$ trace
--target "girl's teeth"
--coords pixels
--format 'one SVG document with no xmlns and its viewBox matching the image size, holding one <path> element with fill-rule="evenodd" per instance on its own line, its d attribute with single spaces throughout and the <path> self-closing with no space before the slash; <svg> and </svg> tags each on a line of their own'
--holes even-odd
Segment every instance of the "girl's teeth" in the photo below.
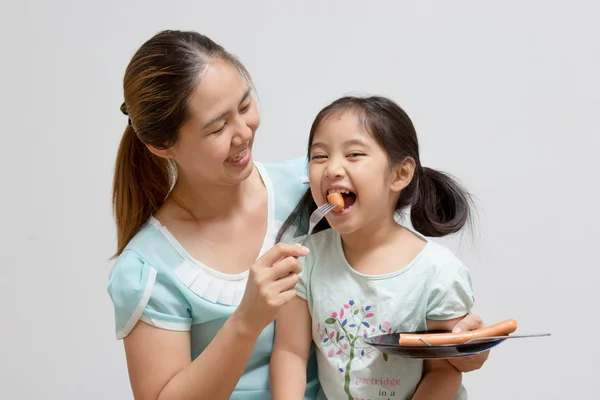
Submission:
<svg viewBox="0 0 600 400">
<path fill-rule="evenodd" d="M 332 189 L 334 190 L 330 190 L 329 189 L 328 194 L 337 193 L 349 194 L 349 191 L 345 190 Z"/>
</svg>

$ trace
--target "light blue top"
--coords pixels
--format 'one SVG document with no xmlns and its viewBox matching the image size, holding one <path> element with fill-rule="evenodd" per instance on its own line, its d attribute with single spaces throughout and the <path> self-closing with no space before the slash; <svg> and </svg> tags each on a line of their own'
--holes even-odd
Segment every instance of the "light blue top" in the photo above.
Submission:
<svg viewBox="0 0 600 400">
<path fill-rule="evenodd" d="M 110 274 L 108 292 L 114 305 L 117 340 L 128 336 L 139 319 L 158 328 L 179 331 L 191 331 L 191 355 L 194 360 L 208 345 L 241 301 L 247 281 L 248 271 L 235 275 L 221 273 L 195 260 L 155 218 L 151 217 L 130 242 L 116 261 Z M 260 255 L 272 247 L 279 229 L 308 187 L 306 176 L 306 159 L 297 159 L 290 161 L 264 165 L 255 163 L 268 192 L 268 225 Z M 239 400 L 258 400 L 271 399 L 269 383 L 269 365 L 274 339 L 274 324 L 270 324 L 260 335 L 248 364 L 230 399 Z M 315 359 L 313 350 L 307 373 L 307 388 L 305 400 L 315 400 L 319 389 Z"/>
<path fill-rule="evenodd" d="M 420 235 L 427 245 L 406 265 L 398 265 L 396 270 L 390 273 L 378 275 L 366 275 L 354 270 L 345 257 L 340 234 L 330 228 L 310 236 L 306 245 L 312 251 L 305 257 L 300 258 L 303 268 L 297 288 L 297 295 L 306 300 L 312 320 L 312 337 L 317 346 L 318 375 L 323 390 L 318 399 L 411 399 L 421 380 L 423 364 L 422 360 L 386 356 L 364 342 L 367 337 L 395 332 L 419 331 L 427 329 L 427 320 L 450 320 L 468 314 L 475 303 L 469 270 L 449 249 Z M 467 394 L 462 386 L 455 400 L 467 400 Z"/>
</svg>

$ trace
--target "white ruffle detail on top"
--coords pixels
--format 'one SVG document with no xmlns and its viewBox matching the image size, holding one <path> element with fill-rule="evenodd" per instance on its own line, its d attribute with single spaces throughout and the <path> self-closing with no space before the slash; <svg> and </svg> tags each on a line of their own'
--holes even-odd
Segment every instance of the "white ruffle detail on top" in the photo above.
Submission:
<svg viewBox="0 0 600 400">
<path fill-rule="evenodd" d="M 152 215 L 149 219 L 149 223 L 158 228 L 185 260 L 173 270 L 179 280 L 194 293 L 208 301 L 224 305 L 236 306 L 240 304 L 244 294 L 249 274 L 248 270 L 238 274 L 226 274 L 213 269 L 192 257 L 166 228 Z M 274 209 L 275 203 L 273 187 L 266 171 L 261 164 L 255 163 L 267 190 L 268 198 L 268 221 L 266 233 L 259 256 L 260 257 L 275 244 L 275 238 L 282 224 L 280 221 L 276 221 Z"/>
</svg>

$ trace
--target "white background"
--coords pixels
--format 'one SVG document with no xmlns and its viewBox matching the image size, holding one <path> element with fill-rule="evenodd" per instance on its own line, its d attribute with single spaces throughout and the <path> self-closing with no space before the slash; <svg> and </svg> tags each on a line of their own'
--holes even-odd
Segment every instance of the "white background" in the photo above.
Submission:
<svg viewBox="0 0 600 400">
<path fill-rule="evenodd" d="M 111 181 L 117 146 L 127 121 L 120 111 L 123 73 L 131 56 L 140 44 L 162 29 L 192 29 L 206 34 L 239 56 L 254 76 L 260 96 L 263 120 L 255 145 L 255 159 L 274 161 L 303 155 L 311 120 L 324 105 L 348 92 L 388 94 L 409 112 L 420 136 L 424 165 L 445 170 L 457 176 L 477 196 L 479 221 L 475 234 L 448 242 L 470 266 L 475 284 L 477 309 L 487 323 L 515 317 L 522 332 L 552 332 L 551 338 L 508 341 L 497 347 L 483 369 L 464 376 L 471 400 L 597 399 L 599 380 L 597 331 L 600 327 L 597 311 L 599 218 L 598 207 L 600 72 L 600 7 L 596 1 L 325 1 L 189 1 L 41 1 L 3 2 L 0 19 L 1 65 L 2 222 L 0 293 L 0 399 L 132 399 L 121 342 L 115 341 L 112 305 L 105 289 L 115 246 L 115 233 L 111 211 Z"/>
</svg>

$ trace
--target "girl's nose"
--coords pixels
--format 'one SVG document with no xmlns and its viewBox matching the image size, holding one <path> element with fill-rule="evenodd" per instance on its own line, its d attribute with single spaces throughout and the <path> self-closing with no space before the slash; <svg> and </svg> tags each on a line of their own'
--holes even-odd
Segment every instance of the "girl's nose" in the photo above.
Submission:
<svg viewBox="0 0 600 400">
<path fill-rule="evenodd" d="M 329 163 L 328 161 L 327 167 L 325 173 L 326 177 L 330 179 L 338 179 L 344 177 L 345 173 L 345 169 L 343 167 L 342 163 L 332 159 L 330 159 Z"/>
</svg>

